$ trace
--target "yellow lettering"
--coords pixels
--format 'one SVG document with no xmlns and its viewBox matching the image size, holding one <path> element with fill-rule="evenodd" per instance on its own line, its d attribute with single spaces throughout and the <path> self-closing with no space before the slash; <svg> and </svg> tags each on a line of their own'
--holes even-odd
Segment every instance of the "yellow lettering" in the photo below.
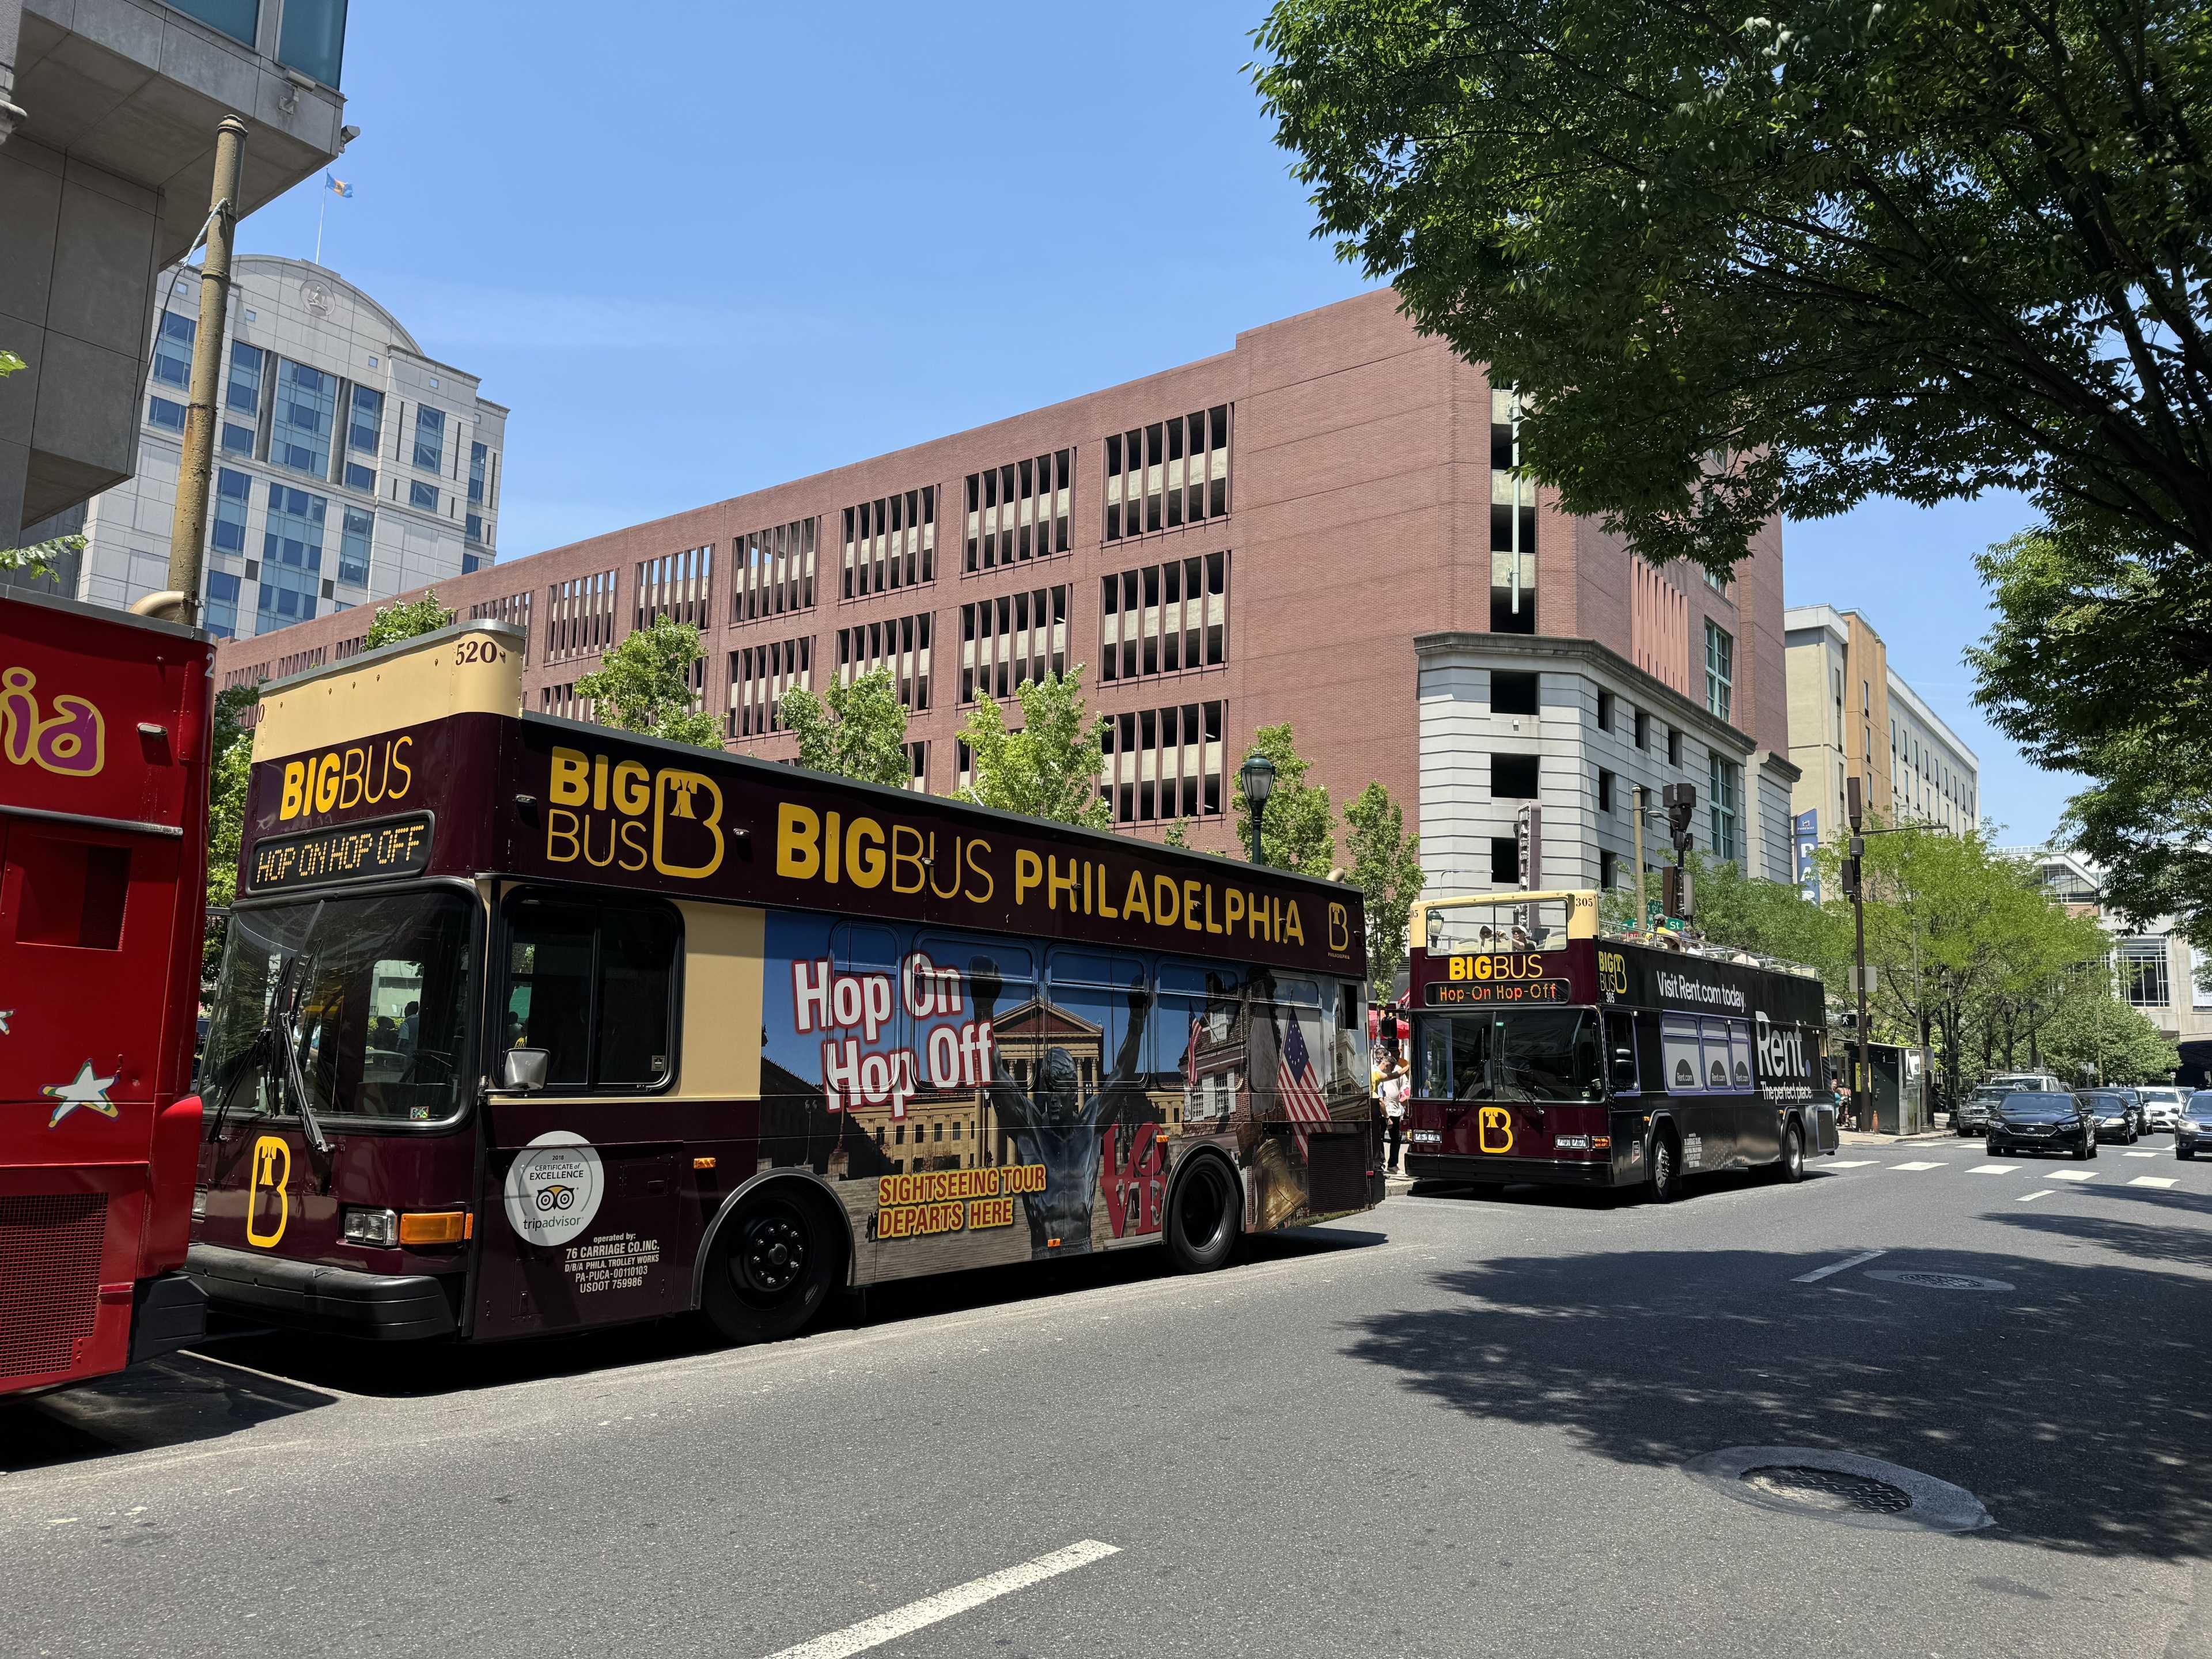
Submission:
<svg viewBox="0 0 2212 1659">
<path fill-rule="evenodd" d="M 646 767 L 634 760 L 623 760 L 614 768 L 611 778 L 613 800 L 617 809 L 630 817 L 642 817 L 652 803 L 650 775 Z"/>
<path fill-rule="evenodd" d="M 389 798 L 397 800 L 406 795 L 411 785 L 411 769 L 399 758 L 399 750 L 410 747 L 415 740 L 410 737 L 403 737 L 394 740 L 389 748 L 387 763 L 387 782 L 392 770 L 395 769 L 402 775 L 400 782 L 388 790 Z"/>
<path fill-rule="evenodd" d="M 1148 897 L 1146 878 L 1141 872 L 1132 872 L 1129 877 L 1121 907 L 1122 916 L 1133 921 L 1140 918 L 1149 923 L 1153 918 Z"/>
<path fill-rule="evenodd" d="M 962 856 L 964 844 L 962 839 L 956 837 L 954 855 L 951 860 L 951 887 L 940 890 L 936 885 L 936 836 L 933 830 L 928 837 L 928 888 L 932 896 L 941 900 L 950 900 L 960 896 L 963 875 Z"/>
<path fill-rule="evenodd" d="M 304 795 L 306 779 L 306 768 L 303 763 L 294 761 L 285 763 L 283 776 L 283 791 L 280 806 L 280 820 L 288 820 L 300 816 L 304 810 Z"/>
<path fill-rule="evenodd" d="M 970 902 L 980 904 L 990 902 L 995 890 L 995 884 L 988 870 L 977 861 L 978 852 L 986 853 L 991 851 L 991 843 L 978 837 L 967 844 L 965 854 L 968 868 L 983 881 L 983 891 L 980 894 L 968 893 Z"/>
<path fill-rule="evenodd" d="M 1109 870 L 1102 864 L 1097 867 L 1098 890 L 1097 899 L 1097 915 L 1105 919 L 1119 919 L 1120 913 L 1109 907 L 1108 901 Z"/>
<path fill-rule="evenodd" d="M 325 813 L 334 811 L 337 803 L 339 757 L 335 753 L 324 755 L 317 764 L 314 796 L 316 811 Z"/>
<path fill-rule="evenodd" d="M 1231 887 L 1224 892 L 1224 932 L 1232 932 L 1236 924 L 1245 915 L 1245 897 L 1243 890 Z"/>
<path fill-rule="evenodd" d="M 819 834 L 821 827 L 819 815 L 808 807 L 792 802 L 779 803 L 775 869 L 778 876 L 801 880 L 813 878 L 820 866 Z"/>
<path fill-rule="evenodd" d="M 1291 901 L 1283 921 L 1282 931 L 1284 943 L 1303 945 L 1304 942 L 1299 910 L 1296 901 Z"/>
<path fill-rule="evenodd" d="M 826 814 L 826 824 L 823 840 L 824 852 L 824 880 L 833 885 L 840 880 L 840 862 L 842 848 L 842 814 L 834 811 Z"/>
<path fill-rule="evenodd" d="M 552 750 L 548 789 L 549 804 L 570 807 L 584 805 L 588 798 L 588 759 L 581 751 L 557 746 Z"/>
<path fill-rule="evenodd" d="M 1152 886 L 1153 913 L 1152 919 L 1158 927 L 1170 927 L 1177 924 L 1180 909 L 1180 893 L 1176 882 L 1164 875 L 1155 877 Z"/>
<path fill-rule="evenodd" d="M 921 891 L 924 881 L 921 833 L 910 826 L 894 823 L 890 831 L 891 890 L 896 893 L 907 894 Z M 900 871 L 910 868 L 913 876 L 910 883 L 902 882 Z M 911 850 L 901 850 L 910 844 Z"/>
<path fill-rule="evenodd" d="M 1071 912 L 1076 908 L 1075 894 L 1078 864 L 1072 859 L 1067 873 L 1064 878 L 1060 874 L 1057 856 L 1048 856 L 1048 908 L 1056 909 L 1058 896 L 1064 890 L 1069 897 Z"/>
<path fill-rule="evenodd" d="M 363 795 L 366 778 L 367 752 L 360 749 L 349 747 L 343 752 L 337 805 L 342 809 L 349 809 L 360 804 Z"/>
<path fill-rule="evenodd" d="M 1214 920 L 1213 907 L 1214 890 L 1209 882 L 1205 886 L 1205 931 L 1212 933 L 1222 933 L 1225 930 Z"/>
<path fill-rule="evenodd" d="M 592 805 L 594 811 L 605 811 L 607 803 L 608 760 L 605 753 L 593 756 L 592 769 Z"/>
<path fill-rule="evenodd" d="M 1024 902 L 1027 892 L 1042 884 L 1044 878 L 1043 864 L 1036 854 L 1025 848 L 1017 850 L 1015 857 L 1015 903 L 1018 905 Z"/>
<path fill-rule="evenodd" d="M 850 881 L 858 887 L 871 889 L 881 884 L 886 868 L 882 828 L 871 817 L 855 817 L 847 833 L 846 866 Z"/>
<path fill-rule="evenodd" d="M 575 813 L 565 808 L 550 807 L 547 813 L 546 860 L 550 863 L 574 862 L 580 854 L 580 821 Z M 556 850 L 565 842 L 567 851 Z"/>
<path fill-rule="evenodd" d="M 1332 902 L 1328 906 L 1329 946 L 1332 951 L 1340 953 L 1349 950 L 1348 913 L 1347 908 L 1340 902 Z"/>
<path fill-rule="evenodd" d="M 1200 882 L 1194 878 L 1186 878 L 1182 884 L 1182 924 L 1188 931 L 1202 931 L 1202 921 L 1200 911 Z"/>
<path fill-rule="evenodd" d="M 618 868 L 633 872 L 642 870 L 649 861 L 650 855 L 642 823 L 633 818 L 620 823 L 620 838 L 623 847 L 636 855 L 635 859 L 624 858 L 620 860 Z"/>
</svg>

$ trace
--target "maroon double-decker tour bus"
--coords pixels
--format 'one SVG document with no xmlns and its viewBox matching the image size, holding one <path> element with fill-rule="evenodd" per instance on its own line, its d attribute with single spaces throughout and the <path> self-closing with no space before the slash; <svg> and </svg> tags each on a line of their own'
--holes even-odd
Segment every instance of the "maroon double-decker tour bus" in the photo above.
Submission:
<svg viewBox="0 0 2212 1659">
<path fill-rule="evenodd" d="M 1489 1184 L 1526 1182 L 1645 1191 L 1662 1201 L 1677 1197 L 1685 1175 L 1765 1167 L 1789 1182 L 1802 1179 L 1807 1157 L 1837 1150 L 1837 1103 L 1826 1063 L 1823 984 L 1810 970 L 1662 934 L 1603 936 L 1595 890 L 1483 895 L 1422 902 L 1413 909 L 1411 979 L 1413 1097 L 1407 1108 L 1407 1170 L 1413 1176 Z"/>
<path fill-rule="evenodd" d="M 256 1317 L 384 1338 L 508 1339 L 700 1310 L 732 1340 L 793 1332 L 835 1291 L 916 1275 L 1160 1243 L 1187 1269 L 1220 1266 L 1243 1235 L 1361 1212 L 1383 1195 L 1364 1036 L 1364 929 L 1358 894 L 1340 885 L 520 711 L 520 636 L 489 622 L 465 623 L 264 688 L 238 888 L 202 1079 L 210 1126 L 191 1269 L 218 1304 Z"/>
</svg>

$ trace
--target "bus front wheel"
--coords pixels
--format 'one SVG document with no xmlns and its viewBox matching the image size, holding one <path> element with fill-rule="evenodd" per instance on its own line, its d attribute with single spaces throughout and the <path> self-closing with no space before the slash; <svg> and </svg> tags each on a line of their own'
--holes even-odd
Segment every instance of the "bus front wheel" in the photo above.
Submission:
<svg viewBox="0 0 2212 1659">
<path fill-rule="evenodd" d="M 1222 1160 L 1209 1155 L 1194 1158 L 1176 1184 L 1169 1201 L 1164 1238 L 1171 1260 L 1179 1272 L 1209 1272 L 1225 1264 L 1241 1234 L 1242 1201 L 1236 1177 Z"/>
<path fill-rule="evenodd" d="M 823 1202 L 787 1185 L 770 1188 L 745 1200 L 718 1231 L 705 1277 L 702 1311 L 714 1329 L 730 1342 L 748 1343 L 780 1340 L 798 1331 L 817 1312 L 836 1285 L 842 1264 L 842 1243 Z"/>
</svg>

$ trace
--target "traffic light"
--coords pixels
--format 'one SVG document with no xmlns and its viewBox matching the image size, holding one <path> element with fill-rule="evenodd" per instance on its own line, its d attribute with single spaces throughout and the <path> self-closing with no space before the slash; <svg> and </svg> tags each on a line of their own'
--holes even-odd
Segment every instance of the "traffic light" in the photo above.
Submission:
<svg viewBox="0 0 2212 1659">
<path fill-rule="evenodd" d="M 1694 784 L 1674 783 L 1665 786 L 1662 797 L 1669 825 L 1672 844 L 1678 853 L 1687 850 L 1692 844 L 1692 830 L 1697 803 L 1697 793 Z"/>
<path fill-rule="evenodd" d="M 1680 865 L 1664 867 L 1662 877 L 1662 900 L 1667 915 L 1686 920 L 1694 915 L 1694 895 L 1692 872 Z"/>
</svg>

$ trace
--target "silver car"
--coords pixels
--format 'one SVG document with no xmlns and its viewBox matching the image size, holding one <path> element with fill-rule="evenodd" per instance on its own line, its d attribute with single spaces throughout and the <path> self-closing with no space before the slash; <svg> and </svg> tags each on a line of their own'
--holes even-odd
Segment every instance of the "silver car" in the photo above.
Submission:
<svg viewBox="0 0 2212 1659">
<path fill-rule="evenodd" d="M 2172 1132 L 2189 1100 L 2191 1091 L 2182 1088 L 2168 1086 L 2145 1086 L 2137 1091 L 2142 1103 L 2146 1128 L 2151 1132 Z"/>
</svg>

